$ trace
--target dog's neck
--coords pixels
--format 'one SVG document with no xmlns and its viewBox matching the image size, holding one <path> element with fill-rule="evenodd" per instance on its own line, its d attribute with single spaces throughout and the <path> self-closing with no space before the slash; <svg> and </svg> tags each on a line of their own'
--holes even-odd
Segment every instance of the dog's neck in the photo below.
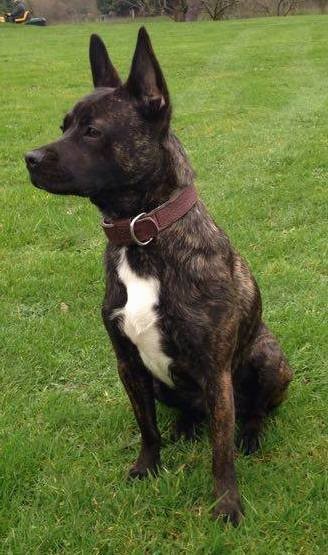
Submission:
<svg viewBox="0 0 328 555">
<path fill-rule="evenodd" d="M 194 173 L 183 148 L 180 142 L 174 135 L 170 133 L 163 143 L 161 153 L 161 158 L 155 172 L 150 175 L 143 176 L 142 180 L 134 182 L 132 187 L 121 187 L 111 192 L 103 191 L 96 196 L 90 199 L 100 210 L 105 218 L 109 220 L 121 218 L 131 218 L 143 212 L 148 212 L 159 206 L 170 198 L 180 189 L 194 183 Z"/>
</svg>

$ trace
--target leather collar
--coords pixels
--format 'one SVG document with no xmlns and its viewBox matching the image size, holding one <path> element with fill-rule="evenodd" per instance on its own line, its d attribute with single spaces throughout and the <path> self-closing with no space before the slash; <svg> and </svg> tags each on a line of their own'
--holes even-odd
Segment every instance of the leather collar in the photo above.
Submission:
<svg viewBox="0 0 328 555">
<path fill-rule="evenodd" d="M 126 246 L 134 244 L 145 246 L 155 239 L 161 231 L 167 228 L 181 218 L 193 207 L 197 200 L 197 193 L 194 186 L 188 186 L 180 191 L 166 202 L 148 213 L 141 213 L 133 218 L 110 220 L 103 219 L 101 224 L 106 235 L 110 243 L 119 246 Z"/>
</svg>

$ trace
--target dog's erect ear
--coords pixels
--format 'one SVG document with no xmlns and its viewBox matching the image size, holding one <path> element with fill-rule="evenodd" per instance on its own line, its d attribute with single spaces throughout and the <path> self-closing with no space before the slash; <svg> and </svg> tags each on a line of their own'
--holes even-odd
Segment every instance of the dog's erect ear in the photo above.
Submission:
<svg viewBox="0 0 328 555">
<path fill-rule="evenodd" d="M 108 87 L 115 88 L 121 85 L 121 80 L 115 68 L 109 58 L 105 45 L 99 36 L 93 33 L 90 38 L 89 56 L 94 86 L 97 87 Z"/>
<path fill-rule="evenodd" d="M 149 37 L 144 27 L 140 27 L 136 47 L 129 76 L 126 84 L 127 88 L 132 95 L 140 101 L 145 114 L 149 116 L 158 117 L 162 115 L 168 115 L 170 111 L 170 103 L 168 89 L 162 72 L 153 50 Z"/>
</svg>

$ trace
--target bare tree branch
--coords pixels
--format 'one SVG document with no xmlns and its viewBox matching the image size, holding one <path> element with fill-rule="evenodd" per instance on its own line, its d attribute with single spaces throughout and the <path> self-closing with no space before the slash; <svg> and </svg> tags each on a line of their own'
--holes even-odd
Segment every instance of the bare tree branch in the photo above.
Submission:
<svg viewBox="0 0 328 555">
<path fill-rule="evenodd" d="M 212 20 L 217 20 L 222 19 L 226 11 L 230 8 L 237 6 L 240 0 L 201 0 L 201 4 L 202 4 Z"/>
</svg>

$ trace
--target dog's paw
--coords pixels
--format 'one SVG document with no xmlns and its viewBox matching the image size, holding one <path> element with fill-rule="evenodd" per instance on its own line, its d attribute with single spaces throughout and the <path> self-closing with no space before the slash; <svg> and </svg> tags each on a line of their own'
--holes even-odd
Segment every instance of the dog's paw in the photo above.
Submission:
<svg viewBox="0 0 328 555">
<path fill-rule="evenodd" d="M 184 439 L 190 441 L 195 441 L 200 438 L 201 432 L 201 423 L 197 421 L 189 421 L 182 418 L 178 418 L 172 427 L 170 437 L 172 442 L 175 442 L 181 439 Z"/>
<path fill-rule="evenodd" d="M 250 455 L 254 453 L 259 449 L 260 445 L 260 439 L 259 434 L 249 430 L 250 431 L 246 431 L 240 436 L 239 441 L 239 447 L 242 452 L 246 455 Z"/>
<path fill-rule="evenodd" d="M 151 464 L 147 464 L 141 461 L 136 461 L 132 466 L 129 471 L 129 475 L 128 473 L 129 478 L 134 479 L 143 479 L 149 476 L 150 475 L 155 476 L 158 474 L 159 466 L 160 466 L 159 462 L 156 462 Z"/>
<path fill-rule="evenodd" d="M 235 500 L 224 498 L 218 502 L 213 511 L 212 514 L 214 521 L 219 519 L 226 523 L 230 523 L 234 526 L 238 526 L 240 522 L 244 515 L 244 511 L 239 499 Z"/>
</svg>

